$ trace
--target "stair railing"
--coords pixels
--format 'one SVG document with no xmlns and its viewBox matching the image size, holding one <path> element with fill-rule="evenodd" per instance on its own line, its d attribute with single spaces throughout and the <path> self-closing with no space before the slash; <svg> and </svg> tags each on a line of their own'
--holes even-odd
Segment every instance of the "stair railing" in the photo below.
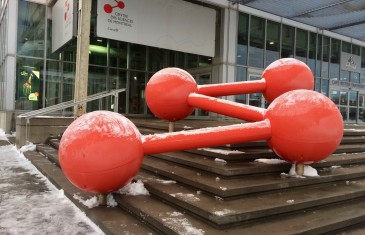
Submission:
<svg viewBox="0 0 365 235">
<path fill-rule="evenodd" d="M 117 90 L 106 91 L 94 94 L 87 97 L 86 99 L 78 101 L 72 100 L 54 105 L 44 108 L 32 111 L 18 115 L 19 118 L 25 118 L 26 120 L 26 141 L 27 145 L 29 143 L 30 123 L 30 119 L 31 119 L 37 116 L 62 110 L 73 107 L 81 103 L 85 103 L 96 100 L 100 100 L 102 98 L 109 96 L 114 96 L 114 112 L 118 112 L 118 103 L 119 93 L 124 91 L 125 93 L 126 89 L 115 89 Z M 100 106 L 99 104 L 99 108 L 101 108 Z"/>
</svg>

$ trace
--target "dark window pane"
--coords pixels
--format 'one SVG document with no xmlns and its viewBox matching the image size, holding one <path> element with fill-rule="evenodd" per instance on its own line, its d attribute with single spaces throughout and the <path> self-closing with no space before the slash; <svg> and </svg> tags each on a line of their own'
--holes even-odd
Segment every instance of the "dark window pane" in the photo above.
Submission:
<svg viewBox="0 0 365 235">
<path fill-rule="evenodd" d="M 290 26 L 284 25 L 283 24 L 282 31 L 282 45 L 281 58 L 286 58 L 295 56 L 294 55 L 294 36 L 295 28 Z"/>
<path fill-rule="evenodd" d="M 123 42 L 113 41 L 115 40 L 110 40 L 109 43 L 109 49 L 110 67 L 125 68 L 127 68 L 127 43 Z"/>
<path fill-rule="evenodd" d="M 243 13 L 240 13 L 239 16 L 238 28 L 237 43 L 237 64 L 244 65 L 248 64 L 247 63 L 247 55 L 248 49 L 247 51 L 248 41 L 248 15 Z"/>
<path fill-rule="evenodd" d="M 135 44 L 130 44 L 130 62 L 129 67 L 130 69 L 141 70 L 145 71 L 146 69 L 146 47 L 141 45 Z"/>
<path fill-rule="evenodd" d="M 330 67 L 330 79 L 334 79 L 338 80 L 340 71 L 340 41 L 335 39 L 331 39 L 331 48 Z"/>
<path fill-rule="evenodd" d="M 249 58 L 249 65 L 255 67 L 262 68 L 263 66 L 263 60 L 264 50 L 265 40 L 264 42 L 265 34 L 265 21 L 264 19 L 253 16 L 251 16 L 250 31 L 250 37 Z"/>
<path fill-rule="evenodd" d="M 156 72 L 161 69 L 163 68 L 163 60 L 164 62 L 163 55 L 163 50 L 158 48 L 154 48 L 150 47 L 149 50 L 149 63 L 148 70 L 151 72 Z"/>
<path fill-rule="evenodd" d="M 266 46 L 265 67 L 266 67 L 270 64 L 276 60 L 280 58 L 279 48 L 280 42 L 280 24 L 275 22 L 269 21 L 267 23 L 267 35 Z"/>
<path fill-rule="evenodd" d="M 144 97 L 145 91 L 145 73 L 141 72 L 137 72 L 131 71 L 129 79 L 130 83 L 129 88 L 129 113 L 134 114 L 142 114 L 144 113 L 145 101 L 145 95 Z"/>
<path fill-rule="evenodd" d="M 90 41 L 89 50 L 89 64 L 98 65 L 107 65 L 107 40 L 102 38 L 99 38 L 91 37 Z"/>
<path fill-rule="evenodd" d="M 308 32 L 304 30 L 298 29 L 297 28 L 296 43 L 296 53 L 295 51 L 296 56 L 295 58 L 304 62 L 305 64 L 307 61 L 307 57 L 308 39 Z"/>
<path fill-rule="evenodd" d="M 61 84 L 61 75 L 59 67 L 60 63 L 59 62 L 47 61 L 47 65 L 46 76 L 47 77 L 46 82 L 46 86 L 45 90 L 46 94 L 46 99 L 45 101 L 47 106 L 55 105 L 56 104 L 61 103 L 61 88 L 60 90 Z"/>
</svg>

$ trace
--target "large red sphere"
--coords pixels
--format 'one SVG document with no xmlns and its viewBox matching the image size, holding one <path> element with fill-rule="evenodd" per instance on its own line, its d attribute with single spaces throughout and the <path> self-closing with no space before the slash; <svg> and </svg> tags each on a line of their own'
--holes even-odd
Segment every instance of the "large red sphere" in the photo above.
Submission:
<svg viewBox="0 0 365 235">
<path fill-rule="evenodd" d="M 275 61 L 268 66 L 263 72 L 262 77 L 266 82 L 266 88 L 263 94 L 266 100 L 272 102 L 276 98 L 282 94 L 289 91 L 299 89 L 303 89 L 314 90 L 314 78 L 311 70 L 306 64 L 299 60 L 292 58 L 284 58 Z"/>
<path fill-rule="evenodd" d="M 152 76 L 146 86 L 146 101 L 148 106 L 154 115 L 161 119 L 172 121 L 177 121 L 185 118 L 188 116 L 194 111 L 194 107 L 188 105 L 187 101 L 189 94 L 197 91 L 197 85 L 193 77 L 187 72 L 178 68 L 166 68 L 159 71 Z"/>
<path fill-rule="evenodd" d="M 96 193 L 106 193 L 114 191 L 122 187 L 130 181 L 138 172 L 143 159 L 143 153 L 141 135 L 133 123 L 120 114 L 107 111 L 95 111 L 84 115 L 75 120 L 66 130 L 63 135 L 60 143 L 59 152 L 59 158 L 61 167 L 65 175 L 74 185 L 83 190 Z"/>
<path fill-rule="evenodd" d="M 317 162 L 324 159 L 334 152 L 340 143 L 343 135 L 343 119 L 336 105 L 327 97 L 315 91 L 303 90 L 293 90 L 282 95 L 273 101 L 268 108 L 265 117 L 270 120 L 272 136 L 268 141 L 269 145 L 276 154 L 287 161 L 295 163 L 306 163 Z"/>
</svg>

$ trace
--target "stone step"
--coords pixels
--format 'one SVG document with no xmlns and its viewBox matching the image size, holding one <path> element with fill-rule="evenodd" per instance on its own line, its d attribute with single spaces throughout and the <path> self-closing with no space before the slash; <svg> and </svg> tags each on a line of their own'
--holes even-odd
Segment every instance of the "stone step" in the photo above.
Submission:
<svg viewBox="0 0 365 235">
<path fill-rule="evenodd" d="M 197 169 L 190 166 L 185 166 L 150 156 L 146 156 L 141 167 L 144 169 L 171 179 L 183 184 L 186 184 L 197 189 L 226 199 L 241 196 L 247 194 L 281 189 L 329 182 L 342 180 L 345 181 L 361 177 L 365 177 L 365 165 L 357 164 L 332 167 L 326 167 L 318 169 L 319 177 L 308 177 L 304 179 L 289 177 L 285 177 L 279 172 L 270 172 L 259 174 L 254 174 L 244 175 L 240 177 L 230 177 L 226 178 L 219 175 Z M 290 164 L 287 169 L 284 173 L 289 173 Z"/>
<path fill-rule="evenodd" d="M 193 215 L 202 217 L 210 223 L 219 228 L 227 228 L 233 226 L 239 225 L 248 221 L 261 218 L 265 219 L 268 216 L 285 213 L 291 213 L 301 210 L 307 210 L 311 208 L 325 206 L 329 204 L 341 202 L 358 198 L 365 197 L 365 178 L 358 178 L 352 181 L 336 181 L 328 183 L 311 185 L 297 188 L 290 188 L 253 194 L 249 194 L 227 201 L 221 198 L 202 192 L 190 187 L 179 184 L 175 182 L 146 171 L 141 171 L 137 177 L 142 180 L 150 193 L 173 205 L 177 205 Z"/>
<path fill-rule="evenodd" d="M 73 197 L 77 195 L 83 198 L 90 198 L 95 196 L 80 190 L 73 185 L 64 175 L 61 169 L 55 164 L 39 153 L 34 151 L 28 151 L 24 152 L 24 156 L 31 161 L 33 165 L 55 185 L 58 189 L 62 189 L 66 197 L 67 197 L 82 211 L 97 225 L 107 234 L 160 234 L 160 232 L 152 229 L 141 222 L 141 220 L 135 218 L 125 211 L 116 208 L 101 206 L 94 208 L 88 208 Z"/>
<path fill-rule="evenodd" d="M 201 214 L 190 215 L 191 211 L 185 210 L 184 207 L 187 200 L 196 201 L 192 196 L 187 196 L 188 199 L 179 200 L 177 195 L 171 197 L 183 204 L 177 204 L 165 201 L 154 197 L 149 183 L 145 183 L 150 191 L 151 190 L 152 196 L 118 196 L 116 199 L 120 207 L 132 213 L 146 224 L 151 224 L 155 227 L 158 227 L 163 234 L 205 234 L 209 235 L 222 234 L 232 235 L 241 234 L 317 234 L 330 233 L 339 229 L 346 227 L 356 226 L 365 220 L 365 198 L 361 197 L 336 203 L 331 203 L 321 206 L 302 209 L 299 202 L 296 206 L 295 201 L 292 203 L 284 202 L 287 208 L 295 207 L 299 210 L 293 210 L 289 213 L 281 213 L 278 211 L 273 215 L 267 215 L 261 218 L 250 218 L 243 216 L 244 221 L 240 222 L 232 214 L 233 212 L 222 206 L 220 201 L 214 201 L 214 204 L 208 204 L 211 218 L 207 215 Z M 209 222 L 215 219 L 222 221 L 227 218 L 235 222 L 234 224 L 228 223 L 219 227 Z M 270 202 L 259 199 L 253 197 L 252 201 L 259 200 L 264 204 L 268 205 Z M 167 184 L 165 188 L 171 192 Z M 310 196 L 308 191 L 306 195 Z M 201 204 L 196 202 L 197 205 Z"/>
<path fill-rule="evenodd" d="M 242 158 L 240 162 L 233 162 L 227 161 L 218 157 L 214 158 L 204 156 L 192 153 L 180 152 L 168 152 L 170 153 L 156 154 L 152 156 L 158 158 L 169 161 L 204 171 L 210 172 L 224 177 L 263 173 L 274 172 L 287 172 L 290 168 L 292 164 L 282 161 L 279 157 L 266 159 L 268 158 Z M 365 153 L 359 154 L 353 154 L 349 155 L 341 154 L 336 154 L 331 156 L 320 162 L 311 165 L 315 167 L 329 167 L 339 165 L 343 165 L 365 163 Z M 267 160 L 277 160 L 281 162 L 277 164 L 263 164 Z"/>
</svg>

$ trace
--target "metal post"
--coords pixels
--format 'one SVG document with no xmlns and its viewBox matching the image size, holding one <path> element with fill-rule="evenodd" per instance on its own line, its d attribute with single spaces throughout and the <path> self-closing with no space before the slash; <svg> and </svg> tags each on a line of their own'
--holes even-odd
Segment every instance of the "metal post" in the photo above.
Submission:
<svg viewBox="0 0 365 235">
<path fill-rule="evenodd" d="M 171 121 L 169 123 L 169 132 L 174 132 L 175 128 L 175 122 Z"/>
<path fill-rule="evenodd" d="M 75 102 L 83 100 L 86 100 L 87 96 L 88 77 L 89 55 L 90 33 L 91 13 L 92 1 L 86 0 L 79 0 L 78 19 L 77 47 L 76 69 L 75 80 Z M 74 106 L 74 115 L 78 117 L 86 113 L 86 101 Z"/>
</svg>

